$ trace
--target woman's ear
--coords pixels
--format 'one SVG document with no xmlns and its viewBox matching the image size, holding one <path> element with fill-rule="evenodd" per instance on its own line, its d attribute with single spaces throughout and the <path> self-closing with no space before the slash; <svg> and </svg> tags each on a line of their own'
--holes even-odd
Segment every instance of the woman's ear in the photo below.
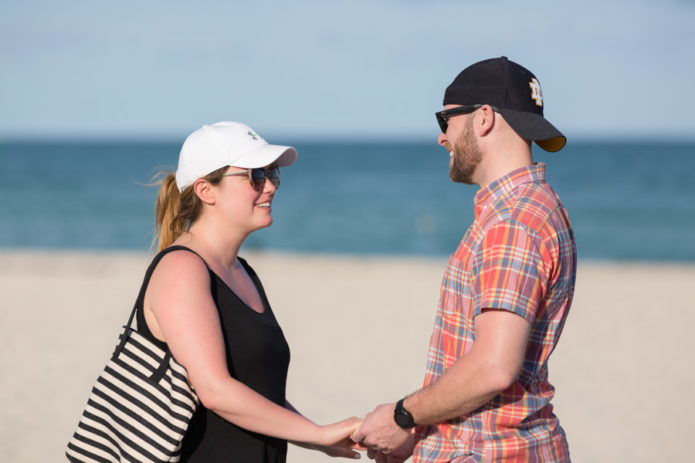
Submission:
<svg viewBox="0 0 695 463">
<path fill-rule="evenodd" d="M 196 195 L 204 204 L 210 205 L 214 205 L 216 200 L 215 194 L 215 190 L 209 182 L 203 179 L 197 179 L 193 185 L 193 190 Z"/>
</svg>

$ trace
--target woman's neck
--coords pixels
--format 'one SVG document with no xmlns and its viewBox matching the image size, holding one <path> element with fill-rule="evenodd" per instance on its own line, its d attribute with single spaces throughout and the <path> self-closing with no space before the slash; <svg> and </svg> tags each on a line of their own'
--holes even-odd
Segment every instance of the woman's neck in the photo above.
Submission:
<svg viewBox="0 0 695 463">
<path fill-rule="evenodd" d="M 247 235 L 212 223 L 202 217 L 192 225 L 186 234 L 181 237 L 188 243 L 207 260 L 214 261 L 225 268 L 230 269 L 235 266 L 240 248 Z"/>
</svg>

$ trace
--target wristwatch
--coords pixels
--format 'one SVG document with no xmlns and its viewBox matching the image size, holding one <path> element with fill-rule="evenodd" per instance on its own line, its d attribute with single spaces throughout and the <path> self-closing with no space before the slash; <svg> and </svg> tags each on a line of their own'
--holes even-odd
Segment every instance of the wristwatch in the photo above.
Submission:
<svg viewBox="0 0 695 463">
<path fill-rule="evenodd" d="M 407 430 L 414 427 L 415 423 L 413 417 L 409 411 L 404 408 L 403 404 L 405 397 L 397 402 L 394 412 L 394 420 L 398 426 L 403 429 Z"/>
</svg>

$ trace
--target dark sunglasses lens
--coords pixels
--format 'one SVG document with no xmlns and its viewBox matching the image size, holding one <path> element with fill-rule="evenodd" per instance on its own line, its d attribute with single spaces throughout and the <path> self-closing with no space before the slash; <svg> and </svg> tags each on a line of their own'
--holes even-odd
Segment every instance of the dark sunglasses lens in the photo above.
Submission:
<svg viewBox="0 0 695 463">
<path fill-rule="evenodd" d="M 265 181 L 265 171 L 259 168 L 251 169 L 251 183 L 254 189 L 259 190 L 263 188 Z"/>
<path fill-rule="evenodd" d="M 446 132 L 448 127 L 448 123 L 446 119 L 442 113 L 440 112 L 439 112 L 435 114 L 436 116 L 437 121 L 442 132 L 442 134 Z"/>
<path fill-rule="evenodd" d="M 276 168 L 269 169 L 268 174 L 268 178 L 273 185 L 277 188 L 279 187 L 280 181 L 280 169 L 276 167 Z"/>
<path fill-rule="evenodd" d="M 251 170 L 251 183 L 254 189 L 259 190 L 263 189 L 265 183 L 266 177 L 266 171 L 260 168 L 256 168 Z M 280 182 L 280 177 L 279 168 L 268 169 L 267 176 L 268 180 L 277 188 Z"/>
<path fill-rule="evenodd" d="M 435 114 L 442 133 L 446 133 L 448 126 L 448 118 L 453 115 L 468 114 L 474 111 L 481 105 L 469 105 L 467 106 L 463 106 L 441 111 L 436 113 Z"/>
</svg>

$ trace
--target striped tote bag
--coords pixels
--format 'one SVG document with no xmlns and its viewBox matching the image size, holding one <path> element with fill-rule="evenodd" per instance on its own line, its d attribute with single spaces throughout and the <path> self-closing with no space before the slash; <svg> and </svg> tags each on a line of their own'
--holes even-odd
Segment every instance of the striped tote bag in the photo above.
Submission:
<svg viewBox="0 0 695 463">
<path fill-rule="evenodd" d="M 75 432 L 68 444 L 66 454 L 70 462 L 176 462 L 180 460 L 181 443 L 189 422 L 199 402 L 198 397 L 189 385 L 185 368 L 175 361 L 168 349 L 163 350 L 131 327 L 136 310 L 134 308 L 112 356 L 99 376 L 92 390 Z"/>
</svg>

